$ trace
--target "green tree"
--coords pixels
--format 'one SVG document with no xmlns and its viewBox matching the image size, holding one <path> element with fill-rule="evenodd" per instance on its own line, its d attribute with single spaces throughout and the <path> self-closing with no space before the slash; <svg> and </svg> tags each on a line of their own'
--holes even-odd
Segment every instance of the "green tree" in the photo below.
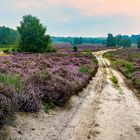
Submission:
<svg viewBox="0 0 140 140">
<path fill-rule="evenodd" d="M 73 48 L 74 52 L 77 52 L 78 49 L 76 45 L 74 45 Z"/>
<path fill-rule="evenodd" d="M 128 47 L 132 46 L 131 45 L 131 41 L 130 38 L 122 38 L 121 41 L 121 46 Z"/>
<path fill-rule="evenodd" d="M 122 36 L 120 35 L 118 35 L 115 37 L 116 45 L 121 46 L 121 44 Z"/>
<path fill-rule="evenodd" d="M 106 41 L 107 47 L 112 47 L 116 46 L 115 36 L 114 38 L 113 35 L 109 33 Z"/>
<path fill-rule="evenodd" d="M 50 47 L 51 41 L 50 36 L 45 34 L 46 32 L 46 27 L 45 27 L 41 24 L 39 19 L 38 18 L 31 15 L 25 15 L 27 16 L 23 16 L 23 21 L 20 22 L 20 26 L 17 27 L 17 29 L 19 32 L 21 36 L 21 40 L 19 44 L 21 51 L 30 52 L 43 52 L 47 50 L 48 52 L 48 48 L 52 48 Z"/>
<path fill-rule="evenodd" d="M 140 36 L 137 40 L 137 46 L 140 50 Z"/>
</svg>

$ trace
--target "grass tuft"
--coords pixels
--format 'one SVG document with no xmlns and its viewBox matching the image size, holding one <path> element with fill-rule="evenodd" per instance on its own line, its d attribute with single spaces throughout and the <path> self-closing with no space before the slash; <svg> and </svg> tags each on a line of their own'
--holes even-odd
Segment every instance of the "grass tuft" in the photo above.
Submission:
<svg viewBox="0 0 140 140">
<path fill-rule="evenodd" d="M 89 67 L 87 66 L 81 66 L 80 68 L 80 72 L 85 74 L 89 74 L 91 71 Z"/>
<path fill-rule="evenodd" d="M 21 87 L 20 81 L 21 79 L 19 75 L 14 75 L 8 74 L 0 73 L 0 82 L 6 85 L 14 86 L 13 87 L 17 90 L 15 91 L 19 91 Z"/>
<path fill-rule="evenodd" d="M 54 103 L 53 103 L 50 101 L 46 103 L 44 103 L 44 105 L 43 109 L 45 113 L 49 113 L 49 110 L 53 108 L 54 107 Z"/>
</svg>

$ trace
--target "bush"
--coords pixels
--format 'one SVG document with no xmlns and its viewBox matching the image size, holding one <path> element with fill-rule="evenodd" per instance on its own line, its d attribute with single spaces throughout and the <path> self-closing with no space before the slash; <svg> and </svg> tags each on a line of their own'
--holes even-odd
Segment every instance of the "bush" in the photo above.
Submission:
<svg viewBox="0 0 140 140">
<path fill-rule="evenodd" d="M 16 93 L 14 89 L 10 86 L 5 86 L 7 85 L 0 84 L 0 125 L 2 126 L 4 122 L 14 114 L 14 112 L 18 110 L 18 99 L 16 94 L 14 93 Z"/>
<path fill-rule="evenodd" d="M 0 73 L 0 82 L 6 85 L 14 86 L 13 87 L 17 90 L 15 91 L 19 91 L 21 87 L 21 83 L 20 85 L 21 82 L 20 81 L 21 79 L 19 75 L 14 75 L 8 74 Z"/>
<path fill-rule="evenodd" d="M 41 100 L 40 96 L 36 96 L 39 94 L 35 93 L 39 91 L 32 89 L 30 89 L 30 90 L 25 87 L 18 96 L 19 102 L 19 109 L 20 111 L 31 112 L 36 112 L 40 110 L 41 108 Z"/>
<path fill-rule="evenodd" d="M 31 89 L 28 85 L 30 84 L 32 88 L 33 87 L 34 87 L 38 88 L 38 92 L 35 93 L 38 98 L 42 98 L 43 101 L 47 102 L 51 102 L 59 106 L 61 106 L 65 105 L 66 101 L 75 93 L 74 85 L 73 85 L 69 82 L 62 78 L 58 76 L 53 76 L 49 74 L 43 74 L 47 72 L 39 73 L 41 74 L 37 74 L 30 77 L 26 83 L 26 86 L 29 87 L 29 94 L 31 93 Z M 72 88 L 71 89 L 71 90 L 68 89 Z M 32 89 L 33 90 L 34 90 L 33 88 Z"/>
<path fill-rule="evenodd" d="M 57 51 L 57 49 L 50 46 L 49 48 L 49 46 L 44 50 L 41 52 L 52 53 L 58 52 Z"/>
<path fill-rule="evenodd" d="M 81 66 L 80 68 L 80 72 L 87 74 L 91 72 L 90 68 L 87 66 Z"/>
<path fill-rule="evenodd" d="M 10 51 L 10 49 L 4 49 L 3 52 L 5 53 L 9 53 Z"/>
<path fill-rule="evenodd" d="M 140 89 L 140 78 L 136 78 L 133 82 L 133 84 L 136 89 Z"/>
<path fill-rule="evenodd" d="M 52 109 L 54 106 L 55 105 L 51 102 L 46 102 L 48 103 L 44 103 L 44 105 L 43 109 L 45 113 L 48 113 L 50 109 Z"/>
<path fill-rule="evenodd" d="M 130 79 L 131 78 L 133 73 L 135 69 L 134 65 L 132 65 L 134 64 L 125 60 L 117 60 L 113 62 L 113 65 L 117 67 L 126 77 Z"/>
<path fill-rule="evenodd" d="M 16 48 L 12 48 L 11 51 L 12 52 L 16 52 Z"/>
<path fill-rule="evenodd" d="M 115 76 L 111 76 L 110 80 L 114 83 L 112 84 L 118 85 L 118 81 L 116 77 Z"/>
<path fill-rule="evenodd" d="M 77 52 L 78 48 L 75 44 L 73 47 L 74 52 Z"/>
</svg>

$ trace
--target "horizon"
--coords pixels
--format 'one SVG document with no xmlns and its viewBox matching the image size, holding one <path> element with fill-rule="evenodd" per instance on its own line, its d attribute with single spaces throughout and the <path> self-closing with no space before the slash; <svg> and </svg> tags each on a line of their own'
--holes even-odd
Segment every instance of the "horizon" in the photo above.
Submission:
<svg viewBox="0 0 140 140">
<path fill-rule="evenodd" d="M 0 13 L 0 26 L 4 26 L 16 29 L 16 26 L 18 26 L 22 20 L 22 16 L 30 14 L 39 18 L 42 24 L 47 27 L 47 34 L 50 34 L 51 36 L 66 37 L 70 36 L 74 37 L 78 36 L 79 37 L 107 37 L 108 32 L 114 35 L 122 34 L 131 36 L 136 34 L 136 35 L 140 34 L 140 13 L 139 8 L 140 0 L 133 0 L 135 1 L 127 0 L 122 1 L 118 0 L 100 0 L 96 1 L 90 0 L 70 0 L 72 1 L 64 0 L 39 0 L 41 1 L 33 0 L 24 0 L 24 2 L 21 0 L 14 0 L 10 1 L 6 0 L 4 1 L 0 0 L 1 3 L 0 8 L 1 8 Z"/>
</svg>

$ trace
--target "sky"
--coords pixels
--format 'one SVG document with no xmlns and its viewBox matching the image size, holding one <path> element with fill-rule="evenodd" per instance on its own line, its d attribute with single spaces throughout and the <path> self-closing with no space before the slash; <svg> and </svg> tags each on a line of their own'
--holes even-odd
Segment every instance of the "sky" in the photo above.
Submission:
<svg viewBox="0 0 140 140">
<path fill-rule="evenodd" d="M 4 25 L 15 29 L 19 25 L 21 20 L 24 15 L 30 14 L 39 18 L 42 24 L 47 27 L 47 34 L 54 36 L 73 36 L 94 37 L 105 37 L 109 33 L 113 33 L 114 35 L 121 34 L 129 34 L 127 35 L 136 34 L 140 34 L 140 10 L 139 8 L 140 4 L 140 0 L 0 0 L 0 26 Z"/>
</svg>

